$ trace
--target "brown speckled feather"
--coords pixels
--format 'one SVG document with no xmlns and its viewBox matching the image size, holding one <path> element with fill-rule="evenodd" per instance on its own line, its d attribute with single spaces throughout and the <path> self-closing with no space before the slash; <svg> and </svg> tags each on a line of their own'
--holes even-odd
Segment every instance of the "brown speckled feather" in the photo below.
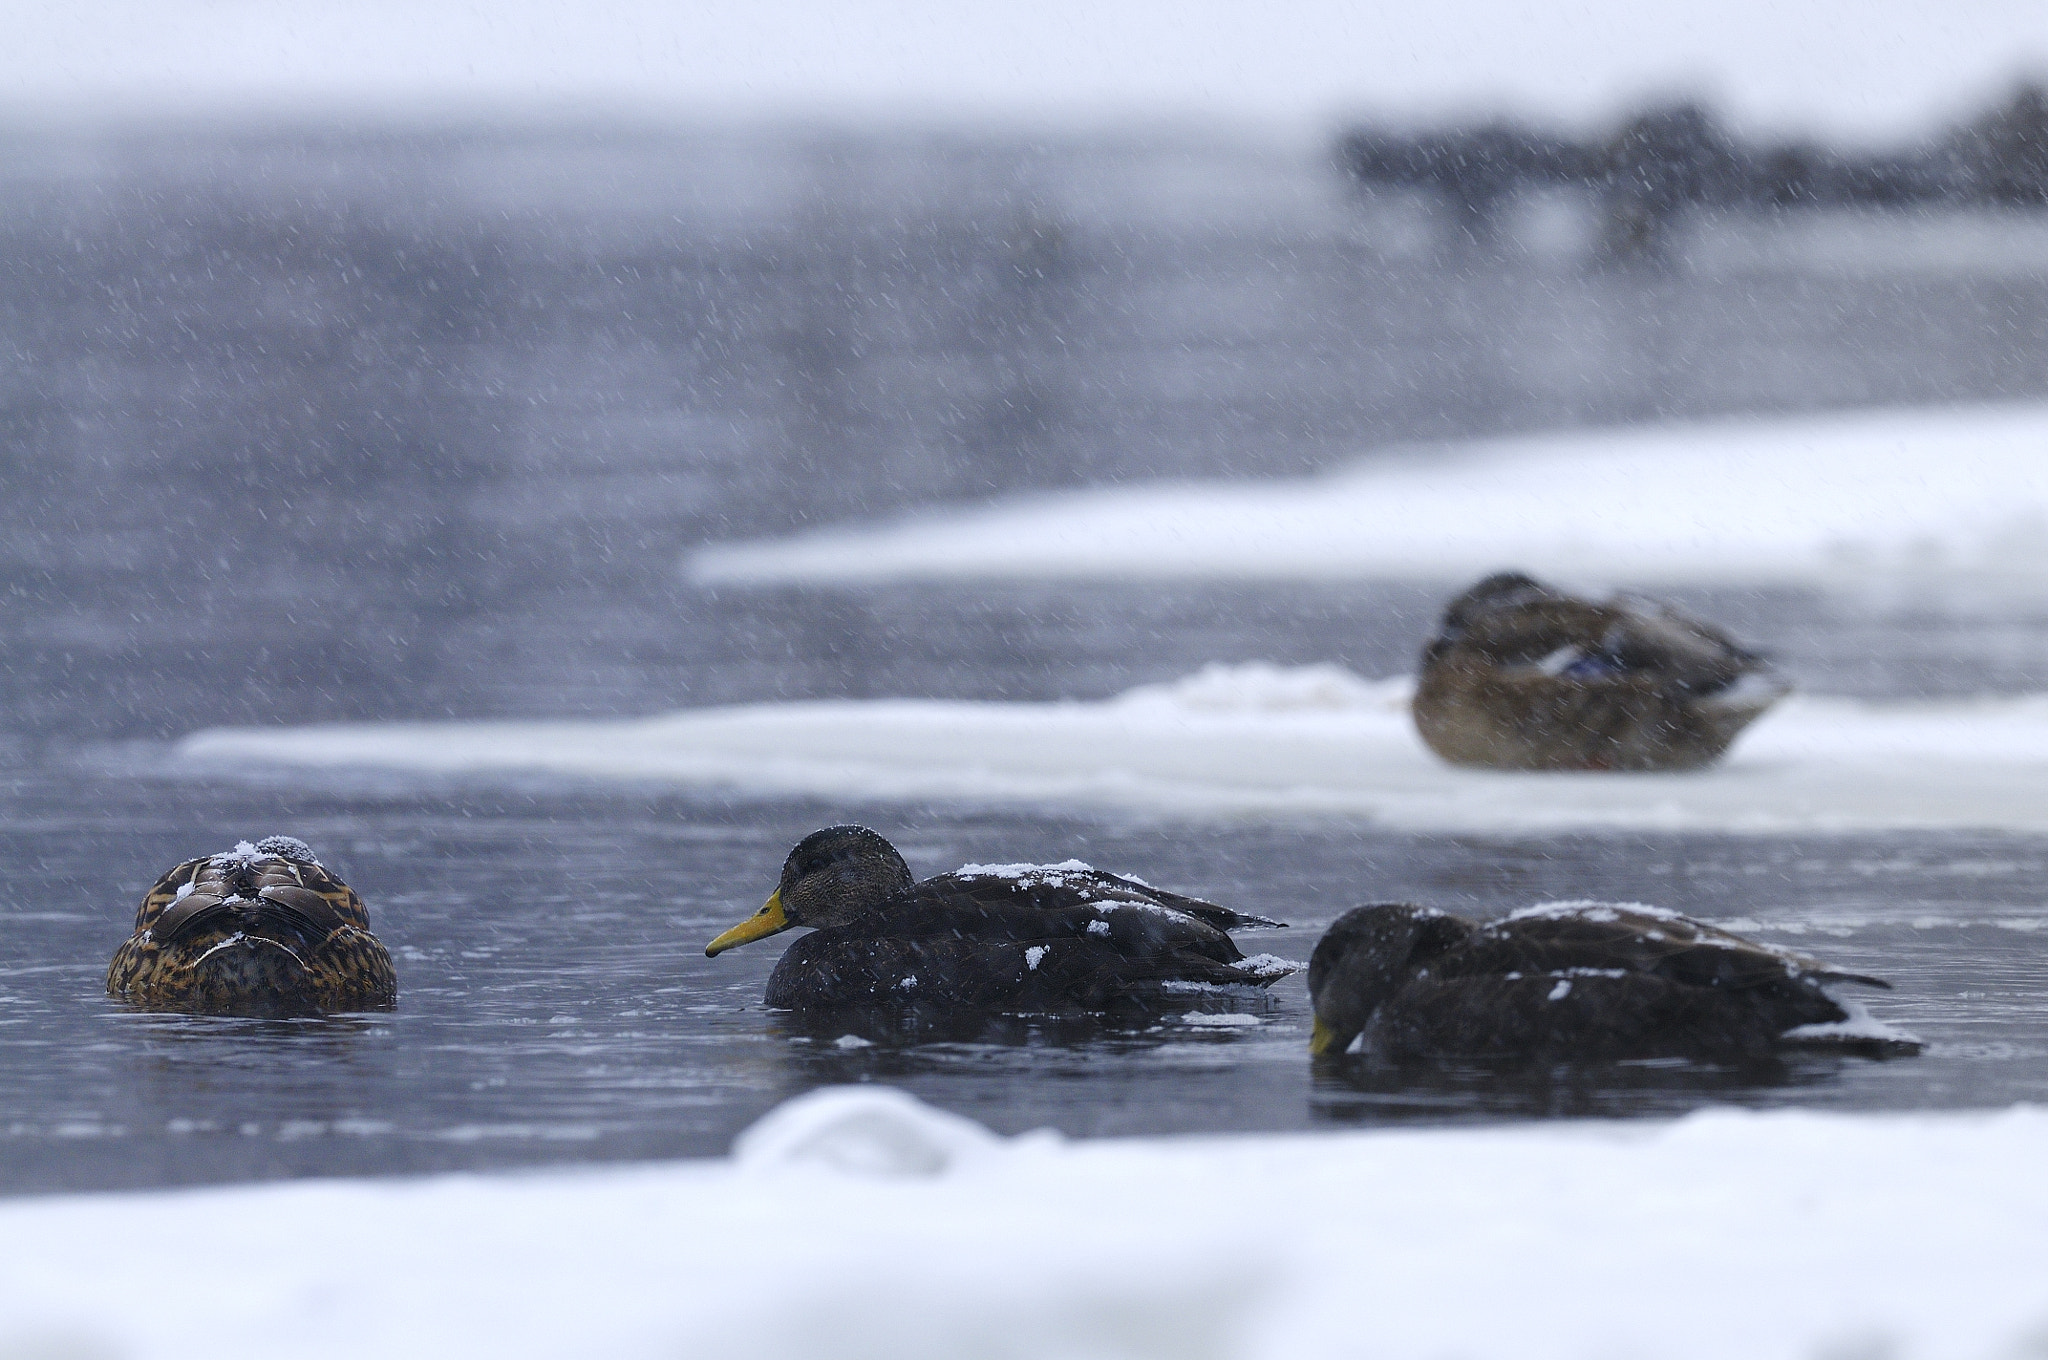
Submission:
<svg viewBox="0 0 2048 1360">
<path fill-rule="evenodd" d="M 1707 764 L 1723 755 L 1736 736 L 1787 691 L 1762 657 L 1739 646 L 1718 630 L 1657 603 L 1623 596 L 1601 604 L 1564 595 L 1523 576 L 1505 575 L 1481 582 L 1449 604 L 1437 635 L 1428 646 L 1412 709 L 1419 733 L 1435 753 L 1454 764 L 1521 770 L 1678 770 Z"/>
<path fill-rule="evenodd" d="M 146 1007 L 208 1013 L 267 1013 L 377 1009 L 396 1004 L 396 977 L 389 953 L 370 930 L 367 910 L 352 889 L 312 859 L 245 850 L 183 862 L 162 876 L 145 896 L 136 914 L 134 933 L 115 953 L 107 976 L 108 993 Z"/>
</svg>

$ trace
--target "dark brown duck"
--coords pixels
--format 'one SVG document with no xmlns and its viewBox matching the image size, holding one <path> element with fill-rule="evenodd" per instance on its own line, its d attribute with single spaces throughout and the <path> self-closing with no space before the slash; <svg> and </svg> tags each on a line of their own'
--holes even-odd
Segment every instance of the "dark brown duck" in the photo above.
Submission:
<svg viewBox="0 0 2048 1360">
<path fill-rule="evenodd" d="M 1565 904 L 1530 908 L 1488 925 L 1410 904 L 1379 904 L 1349 910 L 1320 939 L 1309 964 L 1308 984 L 1315 1017 L 1311 1049 L 1319 1057 L 1343 1053 L 1362 1036 L 1364 1052 L 1381 1061 L 1758 1057 L 1795 1044 L 1827 1045 L 1874 1054 L 1916 1051 L 1918 1043 L 1873 1026 L 1853 1024 L 1852 1008 L 1828 993 L 1831 985 L 1889 986 L 1878 979 L 1837 969 L 1804 955 L 1767 946 L 1671 912 L 1640 906 Z"/>
<path fill-rule="evenodd" d="M 707 956 L 798 926 L 814 930 L 788 947 L 767 981 L 766 1004 L 796 1010 L 884 1004 L 1034 1010 L 1100 1009 L 1171 993 L 1175 984 L 1268 985 L 1293 967 L 1269 957 L 1246 959 L 1227 931 L 1282 924 L 1167 891 L 1080 864 L 971 866 L 919 882 L 889 841 L 863 826 L 835 826 L 806 836 L 787 857 L 777 889 L 757 914 L 709 942 Z"/>
<path fill-rule="evenodd" d="M 223 854 L 187 860 L 160 877 L 137 911 L 133 934 L 115 953 L 106 979 L 109 994 L 149 1008 L 215 1014 L 297 1014 L 389 1008 L 396 1000 L 395 972 L 387 950 L 370 931 L 367 911 L 355 892 L 322 866 L 306 843 L 290 836 L 273 836 Z"/>
<path fill-rule="evenodd" d="M 1737 735 L 1791 688 L 1759 653 L 1743 648 L 1722 632 L 1663 604 L 1625 595 L 1600 603 L 1567 595 L 1519 573 L 1502 573 L 1481 581 L 1451 602 L 1426 649 L 1412 711 L 1419 733 L 1432 751 L 1453 764 L 1515 770 L 1679 770 L 1700 767 L 1721 757 Z"/>
</svg>

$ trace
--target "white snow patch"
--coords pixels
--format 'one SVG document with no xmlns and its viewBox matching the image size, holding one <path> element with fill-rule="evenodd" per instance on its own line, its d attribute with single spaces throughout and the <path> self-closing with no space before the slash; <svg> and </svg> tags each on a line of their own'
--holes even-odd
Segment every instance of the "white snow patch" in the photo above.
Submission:
<svg viewBox="0 0 2048 1360">
<path fill-rule="evenodd" d="M 1554 1002 L 1564 999 L 1569 996 L 1572 988 L 1572 982 L 1568 977 L 1559 980 L 1546 997 L 1547 1001 Z"/>
<path fill-rule="evenodd" d="M 263 857 L 254 844 L 245 839 L 237 842 L 232 850 L 211 856 L 209 862 L 216 867 L 225 867 L 235 864 L 250 864 Z"/>
<path fill-rule="evenodd" d="M 1861 998 L 1832 991 L 1831 998 L 1847 1012 L 1847 1018 L 1841 1021 L 1799 1026 L 1787 1031 L 1783 1037 L 1798 1041 L 1869 1040 L 1890 1043 L 1918 1044 L 1922 1042 L 1917 1036 L 1900 1027 L 1880 1020 L 1871 1013 Z"/>
<path fill-rule="evenodd" d="M 740 1134 L 733 1147 L 734 1161 L 749 1169 L 806 1165 L 867 1175 L 938 1175 L 996 1147 L 999 1139 L 973 1121 L 934 1108 L 905 1093 L 887 1087 L 849 1086 L 820 1089 L 785 1103 Z"/>
<path fill-rule="evenodd" d="M 1514 565 L 1543 574 L 1578 574 L 1629 582 L 1772 581 L 1826 584 L 1872 576 L 1956 576 L 2039 584 L 2048 571 L 2048 405 L 1867 412 L 1584 431 L 1385 452 L 1343 471 L 1299 481 L 1152 484 L 1037 496 L 920 515 L 880 527 L 827 528 L 783 540 L 711 546 L 689 560 L 688 575 L 701 582 L 865 581 L 925 577 L 1452 579 Z"/>
<path fill-rule="evenodd" d="M 1046 946 L 1032 946 L 1026 948 L 1024 953 L 1028 971 L 1036 971 L 1048 950 Z"/>
<path fill-rule="evenodd" d="M 862 1049 L 873 1046 L 873 1042 L 854 1034 L 845 1034 L 833 1041 L 835 1047 L 848 1050 Z"/>
<path fill-rule="evenodd" d="M 1147 901 L 1124 899 L 1102 899 L 1091 904 L 1094 910 L 1104 913 L 1138 912 L 1184 920 L 1188 918 L 1188 913 L 1167 905 Z"/>
<path fill-rule="evenodd" d="M 1741 676 L 1732 684 L 1700 700 L 1702 707 L 1725 710 L 1760 709 L 1783 699 L 1790 690 L 1790 683 L 1785 676 L 1772 672 L 1750 672 Z"/>
<path fill-rule="evenodd" d="M 1675 910 L 1638 902 L 1615 902 L 1590 899 L 1572 899 L 1539 903 L 1513 910 L 1504 919 L 1509 921 L 1536 918 L 1582 917 L 1592 921 L 1611 922 L 1618 920 L 1621 911 L 1682 923 L 1688 919 Z"/>
<path fill-rule="evenodd" d="M 1255 1028 L 1262 1023 L 1258 1016 L 1240 1013 L 1220 1013 L 1188 1012 L 1180 1017 L 1181 1023 L 1190 1026 L 1208 1028 Z"/>
<path fill-rule="evenodd" d="M 1100 936 L 1109 936 L 1112 932 L 1112 928 L 1106 920 L 1098 919 L 1090 922 L 1085 929 L 1086 934 Z"/>
<path fill-rule="evenodd" d="M 912 1360 L 1086 1356 L 1112 1360 L 1317 1360 L 1369 1351 L 1381 1360 L 1570 1360 L 1613 1355 L 1642 1360 L 1799 1360 L 1856 1354 L 1899 1360 L 2014 1360 L 2037 1353 L 2047 1320 L 2048 1110 L 1902 1115 L 1711 1111 L 1668 1122 L 1550 1122 L 1483 1128 L 1071 1142 L 1004 1139 L 882 1089 L 802 1097 L 743 1134 L 731 1161 L 408 1179 L 322 1180 L 158 1192 L 0 1199 L 0 1350 L 63 1337 L 69 1353 L 166 1360 L 205 1355 L 327 1360 L 344 1355 L 645 1358 L 693 1355 Z M 166 1308 L 109 1242 L 175 1241 L 195 1259 L 239 1261 L 232 1307 Z M 323 1251 L 248 1253 L 249 1224 L 321 1223 Z M 1187 1189 L 1227 1185 L 1231 1203 L 1258 1205 L 1257 1230 Z M 345 1291 L 336 1294 L 333 1261 L 350 1262 Z"/>
<path fill-rule="evenodd" d="M 1105 702 L 983 703 L 902 700 L 809 702 L 696 709 L 636 720 L 352 724 L 295 728 L 214 729 L 185 738 L 173 759 L 228 771 L 258 765 L 385 768 L 433 773 L 551 772 L 580 777 L 651 780 L 818 797 L 1086 804 L 1223 819 L 1295 814 L 1348 816 L 1411 829 L 1543 831 L 1579 827 L 1775 832 L 1971 828 L 2048 832 L 2048 695 L 1895 703 L 1794 696 L 1763 717 L 1718 767 L 1679 774 L 1485 772 L 1448 767 L 1425 751 L 1401 705 L 1378 699 L 1348 708 L 1250 706 L 1236 711 L 1185 705 L 1166 685 Z M 1060 871 L 1068 864 L 967 866 L 972 873 Z M 1407 682 L 1379 682 L 1388 695 Z"/>
<path fill-rule="evenodd" d="M 1256 976 L 1277 978 L 1305 970 L 1307 964 L 1297 961 L 1289 960 L 1270 953 L 1263 953 L 1249 956 L 1238 962 L 1237 967 Z"/>
<path fill-rule="evenodd" d="M 1312 711 L 1406 712 L 1414 692 L 1414 678 L 1405 676 L 1367 681 L 1339 665 L 1323 663 L 1289 667 L 1260 662 L 1234 664 L 1210 663 L 1194 674 L 1176 681 L 1135 687 L 1113 701 L 1125 708 L 1175 710 L 1197 713 L 1275 713 Z"/>
<path fill-rule="evenodd" d="M 1093 866 L 1074 858 L 1055 864 L 1032 864 L 1022 863 L 997 865 L 967 864 L 954 871 L 957 876 L 964 878 L 989 877 L 1011 880 L 1028 880 L 1052 877 L 1067 873 L 1093 873 Z"/>
</svg>

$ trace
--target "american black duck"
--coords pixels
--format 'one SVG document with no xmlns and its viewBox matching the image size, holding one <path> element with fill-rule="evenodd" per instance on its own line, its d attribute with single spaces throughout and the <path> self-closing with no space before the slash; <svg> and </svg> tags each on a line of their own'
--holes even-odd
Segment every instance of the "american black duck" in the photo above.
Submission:
<svg viewBox="0 0 2048 1360">
<path fill-rule="evenodd" d="M 1486 577 L 1450 602 L 1424 654 L 1412 711 L 1419 733 L 1432 751 L 1453 764 L 1515 770 L 1678 770 L 1700 767 L 1721 757 L 1738 734 L 1790 690 L 1764 657 L 1738 645 L 1722 632 L 1661 603 L 1624 595 L 1599 603 L 1564 594 L 1518 572 Z"/>
<path fill-rule="evenodd" d="M 1073 861 L 1051 865 L 971 866 L 919 882 L 887 839 L 863 826 L 834 826 L 808 835 L 788 854 L 778 887 L 758 913 L 709 942 L 707 956 L 798 926 L 815 929 L 786 949 L 767 982 L 766 1004 L 792 1010 L 884 1004 L 1038 1010 L 1096 1009 L 1171 993 L 1178 984 L 1269 984 L 1294 967 L 1267 955 L 1247 960 L 1227 931 L 1279 923 L 1159 889 Z"/>
<path fill-rule="evenodd" d="M 1392 1064 L 1450 1058 L 1490 1060 L 1762 1056 L 1789 1044 L 1816 1043 L 1875 1053 L 1911 1052 L 1918 1044 L 1872 1026 L 1849 1024 L 1853 1011 L 1824 990 L 1833 983 L 1888 987 L 1879 979 L 1843 971 L 1802 955 L 1763 945 L 1671 912 L 1640 906 L 1573 904 L 1533 907 L 1486 925 L 1432 909 L 1404 903 L 1358 907 L 1338 918 L 1315 947 L 1307 975 L 1315 1017 L 1311 1049 L 1318 1057 L 1342 1053 L 1362 1034 L 1366 1053 Z"/>
<path fill-rule="evenodd" d="M 366 909 L 352 889 L 320 865 L 303 840 L 274 835 L 256 843 L 240 842 L 233 851 L 186 861 L 164 874 L 146 895 L 136 915 L 134 933 L 115 953 L 106 979 L 109 994 L 149 1008 L 215 1014 L 295 1014 L 388 1008 L 396 1002 L 395 972 L 388 951 L 370 931 Z"/>
</svg>

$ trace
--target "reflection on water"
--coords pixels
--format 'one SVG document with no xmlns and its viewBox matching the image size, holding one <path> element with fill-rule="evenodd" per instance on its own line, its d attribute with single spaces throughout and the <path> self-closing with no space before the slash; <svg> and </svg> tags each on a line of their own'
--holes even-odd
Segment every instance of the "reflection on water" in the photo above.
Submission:
<svg viewBox="0 0 2048 1360">
<path fill-rule="evenodd" d="M 1844 1064 L 1858 1060 L 1841 1055 L 1790 1054 L 1733 1064 L 1665 1059 L 1578 1065 L 1564 1064 L 1509 1068 L 1454 1064 L 1434 1068 L 1390 1069 L 1355 1060 L 1315 1064 L 1311 1105 L 1317 1117 L 1330 1123 L 1373 1124 L 1406 1118 L 1442 1121 L 1477 1117 L 1580 1118 L 1679 1114 L 1706 1104 L 1730 1102 L 1764 1104 L 1793 1087 L 1824 1085 L 1838 1078 Z"/>
</svg>

